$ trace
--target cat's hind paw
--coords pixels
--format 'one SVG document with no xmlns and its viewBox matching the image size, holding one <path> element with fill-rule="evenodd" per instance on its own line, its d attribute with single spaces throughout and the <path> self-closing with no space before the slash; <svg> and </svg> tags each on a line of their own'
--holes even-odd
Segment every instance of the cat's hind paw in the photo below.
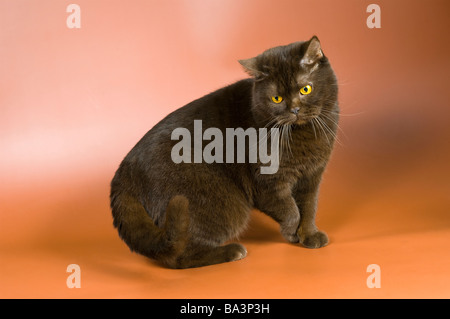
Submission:
<svg viewBox="0 0 450 319">
<path fill-rule="evenodd" d="M 246 248 L 242 245 L 238 243 L 234 243 L 226 246 L 228 250 L 230 260 L 228 261 L 236 261 L 244 258 L 247 256 L 247 252 Z"/>
</svg>

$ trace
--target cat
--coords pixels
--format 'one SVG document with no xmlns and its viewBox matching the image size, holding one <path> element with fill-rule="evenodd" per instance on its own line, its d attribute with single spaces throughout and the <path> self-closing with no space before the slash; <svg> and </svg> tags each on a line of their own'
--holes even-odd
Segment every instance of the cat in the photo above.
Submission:
<svg viewBox="0 0 450 319">
<path fill-rule="evenodd" d="M 288 242 L 300 244 L 308 248 L 319 248 L 328 244 L 328 236 L 316 227 L 315 219 L 319 188 L 322 176 L 330 157 L 336 137 L 339 115 L 337 79 L 317 37 L 313 36 L 309 41 L 302 41 L 269 49 L 255 57 L 238 61 L 250 77 L 220 89 L 177 109 L 154 126 L 134 147 L 122 161 L 111 182 L 110 200 L 114 227 L 131 250 L 155 260 L 165 267 L 174 268 L 192 268 L 239 260 L 247 256 L 247 250 L 242 244 L 233 242 L 246 228 L 252 210 L 256 208 L 279 222 L 281 234 Z M 278 170 L 273 174 L 261 174 L 261 163 L 217 163 L 175 163 L 171 158 L 171 152 L 177 141 L 172 139 L 172 132 L 178 128 L 185 128 L 194 135 L 194 120 L 202 120 L 202 130 L 213 127 L 225 132 L 226 128 L 277 128 L 281 132 L 278 138 L 281 145 Z M 278 141 L 268 133 L 266 139 L 272 143 Z"/>
</svg>

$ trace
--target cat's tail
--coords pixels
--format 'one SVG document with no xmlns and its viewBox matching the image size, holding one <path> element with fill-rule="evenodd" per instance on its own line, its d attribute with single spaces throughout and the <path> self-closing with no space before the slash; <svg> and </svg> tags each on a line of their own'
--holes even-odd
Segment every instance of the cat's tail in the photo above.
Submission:
<svg viewBox="0 0 450 319">
<path fill-rule="evenodd" d="M 114 219 L 113 224 L 118 230 L 120 236 L 130 248 L 131 250 L 143 255 L 160 261 L 169 266 L 176 263 L 176 258 L 183 252 L 188 240 L 189 215 L 188 208 L 189 201 L 186 197 L 179 195 L 172 197 L 166 208 L 165 221 L 162 227 L 158 227 L 153 221 L 146 211 L 143 205 L 133 196 L 122 194 L 117 196 L 111 196 L 111 206 Z"/>
</svg>

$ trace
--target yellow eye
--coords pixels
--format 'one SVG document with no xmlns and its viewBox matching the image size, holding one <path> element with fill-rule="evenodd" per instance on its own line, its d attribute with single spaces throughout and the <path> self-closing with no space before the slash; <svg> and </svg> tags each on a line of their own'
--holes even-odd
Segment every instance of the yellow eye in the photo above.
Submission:
<svg viewBox="0 0 450 319">
<path fill-rule="evenodd" d="M 281 103 L 283 100 L 284 99 L 280 96 L 273 96 L 272 99 L 273 102 L 277 104 Z"/>
<path fill-rule="evenodd" d="M 307 95 L 311 93 L 312 91 L 312 87 L 309 85 L 307 85 L 303 87 L 300 90 L 300 94 L 303 95 Z"/>
</svg>

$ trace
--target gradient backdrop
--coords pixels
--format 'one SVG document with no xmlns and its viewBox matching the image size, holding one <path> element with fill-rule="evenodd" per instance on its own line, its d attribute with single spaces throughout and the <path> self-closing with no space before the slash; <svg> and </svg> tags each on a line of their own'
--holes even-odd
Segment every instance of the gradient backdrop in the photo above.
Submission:
<svg viewBox="0 0 450 319">
<path fill-rule="evenodd" d="M 449 1 L 415 1 L 347 0 L 343 1 L 261 0 L 168 0 L 163 1 L 87 0 L 53 1 L 0 0 L 0 297 L 51 298 L 131 297 L 144 298 L 450 298 L 450 125 Z M 123 157 L 148 130 L 170 112 L 192 100 L 246 76 L 236 60 L 253 56 L 270 47 L 308 39 L 317 34 L 339 78 L 342 117 L 337 145 L 322 184 L 317 223 L 330 237 L 331 245 L 319 250 L 310 250 L 285 243 L 275 222 L 255 210 L 249 229 L 241 238 L 248 250 L 247 259 L 237 262 L 191 270 L 170 270 L 129 251 L 113 229 L 108 197 L 110 180 Z M 71 29 L 66 26 L 67 5 L 77 3 L 81 9 L 81 29 Z M 366 7 L 373 2 L 381 7 L 381 29 L 368 29 Z M 81 288 L 69 289 L 66 284 L 68 264 L 78 264 L 81 269 Z M 381 270 L 381 288 L 367 288 L 367 266 L 378 264 Z"/>
</svg>

